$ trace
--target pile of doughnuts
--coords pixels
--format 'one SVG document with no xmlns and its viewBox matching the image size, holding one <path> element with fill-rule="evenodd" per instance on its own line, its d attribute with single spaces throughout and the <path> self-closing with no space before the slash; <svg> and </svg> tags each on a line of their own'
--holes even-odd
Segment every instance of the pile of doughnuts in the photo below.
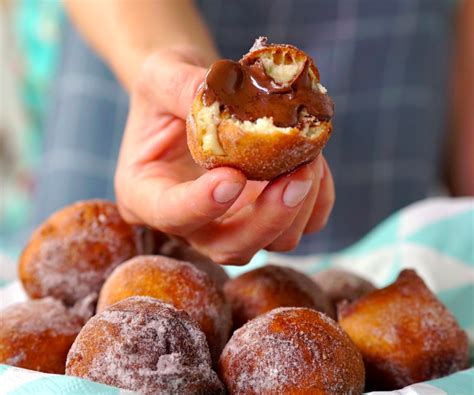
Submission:
<svg viewBox="0 0 474 395">
<path fill-rule="evenodd" d="M 386 288 L 378 289 L 369 281 L 347 271 L 331 269 L 309 276 L 290 268 L 269 264 L 230 280 L 224 269 L 174 237 L 142 227 L 126 224 L 113 202 L 89 199 L 57 211 L 34 232 L 19 260 L 19 278 L 30 300 L 7 308 L 0 312 L 0 363 L 46 372 L 71 375 L 145 394 L 167 393 L 192 394 L 273 394 L 277 393 L 360 394 L 365 390 L 390 390 L 450 374 L 466 367 L 468 363 L 468 339 L 456 320 L 413 270 L 402 271 L 398 279 Z M 238 168 L 253 180 L 270 180 L 314 159 L 330 137 L 333 105 L 319 81 L 319 73 L 311 58 L 297 48 L 286 45 L 269 45 L 262 38 L 240 62 L 220 61 L 213 65 L 196 97 L 187 126 L 189 147 L 196 162 L 207 168 L 224 165 Z"/>
<path fill-rule="evenodd" d="M 381 289 L 353 273 L 336 269 L 323 270 L 311 277 L 290 268 L 270 264 L 230 279 L 222 268 L 173 237 L 126 224 L 121 218 L 115 205 L 108 201 L 91 200 L 74 204 L 55 213 L 33 234 L 19 261 L 20 280 L 31 300 L 7 308 L 0 313 L 0 362 L 37 371 L 72 375 L 142 393 L 231 394 L 310 393 L 337 394 L 361 394 L 364 390 L 391 390 L 450 374 L 468 366 L 468 340 L 455 319 L 413 270 L 404 270 L 393 284 Z"/>
</svg>

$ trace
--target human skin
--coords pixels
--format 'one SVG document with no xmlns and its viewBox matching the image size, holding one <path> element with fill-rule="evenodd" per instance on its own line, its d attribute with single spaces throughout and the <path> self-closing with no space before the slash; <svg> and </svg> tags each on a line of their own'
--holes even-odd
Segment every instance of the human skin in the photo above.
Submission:
<svg viewBox="0 0 474 395">
<path fill-rule="evenodd" d="M 130 108 L 115 177 L 117 203 L 124 219 L 130 223 L 146 224 L 164 232 L 179 236 L 201 253 L 222 264 L 246 264 L 258 250 L 287 251 L 295 248 L 303 234 L 318 231 L 326 224 L 335 200 L 334 185 L 330 170 L 323 156 L 289 174 L 268 182 L 248 181 L 242 173 L 235 169 L 223 167 L 205 171 L 193 162 L 186 143 L 185 119 L 198 86 L 202 83 L 208 65 L 218 57 L 210 36 L 192 2 L 187 0 L 174 1 L 142 0 L 138 2 L 123 0 L 94 2 L 87 0 L 68 0 L 66 4 L 72 18 L 90 44 L 104 59 L 130 94 Z"/>
<path fill-rule="evenodd" d="M 452 121 L 450 132 L 447 137 L 446 168 L 444 169 L 450 191 L 455 196 L 474 196 L 474 75 L 474 1 L 464 0 L 459 7 L 457 14 L 457 22 L 454 49 L 452 76 Z"/>
</svg>

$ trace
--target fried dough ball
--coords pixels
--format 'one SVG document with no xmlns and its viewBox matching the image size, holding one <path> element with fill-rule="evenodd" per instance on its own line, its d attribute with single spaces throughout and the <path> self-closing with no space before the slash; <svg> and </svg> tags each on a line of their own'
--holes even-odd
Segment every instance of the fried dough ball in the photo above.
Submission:
<svg viewBox="0 0 474 395">
<path fill-rule="evenodd" d="M 352 303 L 339 305 L 339 323 L 362 353 L 366 365 L 367 375 L 367 390 L 395 390 L 417 382 L 425 381 L 451 374 L 468 366 L 468 342 L 466 334 L 459 326 L 454 317 L 427 287 L 414 270 L 403 270 L 396 281 L 388 287 L 371 292 Z"/>
<path fill-rule="evenodd" d="M 56 212 L 43 223 L 33 234 L 22 254 L 19 263 L 19 277 L 27 293 L 33 298 L 51 296 L 62 301 L 68 305 L 72 305 L 84 298 L 98 293 L 105 280 L 115 267 L 126 260 L 143 252 L 143 228 L 128 225 L 120 216 L 117 208 L 112 202 L 101 200 L 89 200 L 75 203 Z"/>
<path fill-rule="evenodd" d="M 223 387 L 216 374 L 211 368 L 211 359 L 205 337 L 188 314 L 156 299 L 148 297 L 132 297 L 119 302 L 90 319 L 81 331 L 68 354 L 66 369 L 66 374 L 146 394 L 168 393 L 217 394 L 223 393 Z"/>
<path fill-rule="evenodd" d="M 107 280 L 101 291 L 97 308 L 98 313 L 117 302 L 131 296 L 149 296 L 161 300 L 187 312 L 198 324 L 201 329 L 206 335 L 214 361 L 216 361 L 229 337 L 232 324 L 230 306 L 225 299 L 223 294 L 206 273 L 198 269 L 189 263 L 161 256 L 139 256 L 128 261 L 117 268 Z"/>
<path fill-rule="evenodd" d="M 222 289 L 224 284 L 230 279 L 228 275 L 221 265 L 214 263 L 214 262 L 183 242 L 175 238 L 172 238 L 162 234 L 161 239 L 155 252 L 159 255 L 163 255 L 169 257 L 179 260 L 189 262 L 199 269 L 207 273 L 220 289 Z M 166 240 L 162 238 L 166 236 Z"/>
<path fill-rule="evenodd" d="M 71 312 L 59 301 L 52 298 L 46 298 L 38 300 L 32 300 L 12 305 L 0 312 L 0 363 L 43 372 L 64 374 L 67 354 L 74 340 L 81 329 L 84 322 L 81 318 Z"/>
<path fill-rule="evenodd" d="M 362 393 L 364 386 L 364 366 L 360 353 L 338 324 L 323 314 L 314 310 L 305 308 L 278 308 L 251 321 L 235 332 L 223 351 L 219 363 L 220 375 L 230 394 L 358 394 Z"/>
<path fill-rule="evenodd" d="M 189 149 L 196 163 L 207 169 L 223 166 L 228 166 L 241 170 L 250 180 L 271 180 L 315 159 L 330 137 L 334 106 L 325 89 L 320 83 L 319 71 L 311 58 L 304 52 L 293 46 L 281 44 L 267 44 L 266 38 L 259 38 L 250 51 L 238 62 L 220 60 L 211 65 L 204 83 L 197 93 L 187 123 L 187 135 Z"/>
<path fill-rule="evenodd" d="M 349 271 L 338 269 L 327 269 L 313 275 L 312 278 L 329 298 L 335 309 L 342 300 L 353 301 L 366 294 L 376 289 L 376 287 L 369 281 Z"/>
<path fill-rule="evenodd" d="M 291 268 L 271 265 L 266 266 L 247 272 L 227 282 L 224 287 L 224 292 L 232 307 L 234 328 L 238 328 L 248 321 L 277 307 L 308 307 L 322 312 L 334 319 L 336 313 L 329 300 L 319 287 L 306 275 Z"/>
</svg>

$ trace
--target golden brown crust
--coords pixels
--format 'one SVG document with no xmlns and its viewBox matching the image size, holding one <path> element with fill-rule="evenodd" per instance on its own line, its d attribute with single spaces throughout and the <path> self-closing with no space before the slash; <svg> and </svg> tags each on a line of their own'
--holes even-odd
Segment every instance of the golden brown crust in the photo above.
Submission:
<svg viewBox="0 0 474 395">
<path fill-rule="evenodd" d="M 61 300 L 70 306 L 91 294 L 98 293 L 103 283 L 112 270 L 122 262 L 142 252 L 143 246 L 143 229 L 129 225 L 121 218 L 117 208 L 112 202 L 101 200 L 90 200 L 75 203 L 56 212 L 43 223 L 32 235 L 19 260 L 19 277 L 28 295 L 33 298 L 51 296 Z"/>
<path fill-rule="evenodd" d="M 421 278 L 412 270 L 404 270 L 393 284 L 385 288 L 371 292 L 352 303 L 339 305 L 339 323 L 352 339 L 363 355 L 367 372 L 367 390 L 394 390 L 418 382 L 426 381 L 453 373 L 468 366 L 468 342 L 466 334 L 459 326 L 454 317 L 426 286 Z"/>
<path fill-rule="evenodd" d="M 205 130 L 197 125 L 198 114 L 205 107 L 202 98 L 206 85 L 202 85 L 199 89 L 193 102 L 191 110 L 187 120 L 187 138 L 189 149 L 196 163 L 207 169 L 226 166 L 241 170 L 248 179 L 255 180 L 271 180 L 281 175 L 291 172 L 301 165 L 311 162 L 317 157 L 329 139 L 332 129 L 332 121 L 306 121 L 311 129 L 318 127 L 318 132 L 308 134 L 298 126 L 284 132 L 275 128 L 261 132 L 249 132 L 224 110 L 219 112 L 219 123 L 217 127 L 217 139 L 223 151 L 220 155 L 202 148 L 202 138 Z M 302 51 L 290 45 L 273 45 L 264 46 L 251 51 L 243 57 L 242 62 L 256 58 L 265 52 L 283 51 L 290 51 L 293 57 L 309 59 L 310 69 L 314 75 L 315 82 L 319 82 L 319 73 L 313 61 Z"/>
<path fill-rule="evenodd" d="M 284 174 L 292 172 L 298 167 L 315 160 L 329 139 L 332 129 L 332 122 L 321 122 L 323 132 L 315 137 L 309 138 L 304 136 L 296 127 L 289 132 L 255 133 L 248 133 L 231 121 L 223 119 L 217 127 L 218 138 L 225 155 L 212 155 L 202 149 L 199 143 L 202 131 L 198 131 L 194 118 L 199 110 L 204 106 L 201 99 L 202 91 L 201 89 L 193 102 L 192 113 L 187 122 L 187 136 L 189 149 L 196 163 L 207 169 L 225 166 L 235 168 L 243 172 L 246 177 L 251 180 L 270 180 Z"/>
<path fill-rule="evenodd" d="M 214 262 L 194 249 L 183 241 L 175 237 L 161 233 L 155 232 L 157 235 L 158 242 L 154 251 L 154 254 L 161 255 L 182 261 L 188 262 L 192 264 L 197 268 L 207 273 L 221 291 L 226 282 L 229 280 L 229 276 L 222 266 Z"/>
<path fill-rule="evenodd" d="M 48 373 L 64 374 L 67 354 L 82 326 L 83 320 L 69 311 L 58 301 L 51 298 L 46 298 L 40 300 L 28 301 L 10 306 L 0 313 L 0 363 Z"/>
<path fill-rule="evenodd" d="M 263 267 L 247 272 L 236 278 L 229 280 L 224 287 L 224 292 L 232 307 L 234 328 L 237 329 L 250 320 L 275 308 L 282 307 L 308 307 L 322 312 L 335 319 L 335 312 L 329 300 L 317 284 L 313 283 L 311 279 L 304 274 L 290 268 L 268 265 Z"/>
<path fill-rule="evenodd" d="M 225 348 L 219 361 L 219 373 L 230 394 L 361 394 L 364 387 L 364 367 L 361 355 L 347 335 L 334 321 L 317 311 L 305 308 L 278 308 L 251 321 L 235 332 Z"/>
<path fill-rule="evenodd" d="M 67 374 L 134 391 L 143 394 L 220 394 L 224 392 L 223 385 L 211 368 L 211 359 L 204 335 L 188 314 L 156 299 L 148 297 L 131 297 L 117 303 L 89 320 L 81 331 L 68 354 L 66 370 Z"/>
<path fill-rule="evenodd" d="M 366 279 L 359 276 L 352 272 L 340 269 L 332 268 L 318 272 L 311 277 L 315 283 L 319 285 L 322 290 L 328 297 L 336 310 L 338 304 L 343 301 L 353 301 L 368 293 L 377 289 L 373 284 Z"/>
<path fill-rule="evenodd" d="M 97 307 L 99 313 L 121 300 L 134 296 L 149 296 L 170 304 L 187 312 L 198 324 L 207 337 L 213 359 L 217 361 L 218 357 L 230 335 L 232 324 L 230 307 L 222 293 L 207 274 L 189 263 L 161 256 L 138 256 L 119 266 L 109 277 L 102 288 Z"/>
</svg>

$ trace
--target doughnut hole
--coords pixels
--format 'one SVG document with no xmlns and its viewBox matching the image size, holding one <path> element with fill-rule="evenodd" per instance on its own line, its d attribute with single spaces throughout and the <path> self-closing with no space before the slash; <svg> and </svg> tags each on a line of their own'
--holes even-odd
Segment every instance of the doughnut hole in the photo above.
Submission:
<svg viewBox="0 0 474 395">
<path fill-rule="evenodd" d="M 277 307 L 308 307 L 322 312 L 334 319 L 335 312 L 329 300 L 319 287 L 306 275 L 290 268 L 273 265 L 266 266 L 247 272 L 227 282 L 224 287 L 224 292 L 232 307 L 234 328 L 237 329 L 248 321 Z"/>
<path fill-rule="evenodd" d="M 368 390 L 395 390 L 415 383 L 429 380 L 451 374 L 468 366 L 468 341 L 466 333 L 462 330 L 454 317 L 428 288 L 414 270 L 403 270 L 393 284 L 385 288 L 371 292 L 351 303 L 340 304 L 338 309 L 339 323 L 362 353 L 366 365 Z"/>
<path fill-rule="evenodd" d="M 161 300 L 187 312 L 198 324 L 207 337 L 213 360 L 216 361 L 229 337 L 232 323 L 230 306 L 222 293 L 207 274 L 189 263 L 161 256 L 138 256 L 128 261 L 117 268 L 106 281 L 100 293 L 97 309 L 99 313 L 117 302 L 131 296 L 148 296 Z"/>
</svg>

